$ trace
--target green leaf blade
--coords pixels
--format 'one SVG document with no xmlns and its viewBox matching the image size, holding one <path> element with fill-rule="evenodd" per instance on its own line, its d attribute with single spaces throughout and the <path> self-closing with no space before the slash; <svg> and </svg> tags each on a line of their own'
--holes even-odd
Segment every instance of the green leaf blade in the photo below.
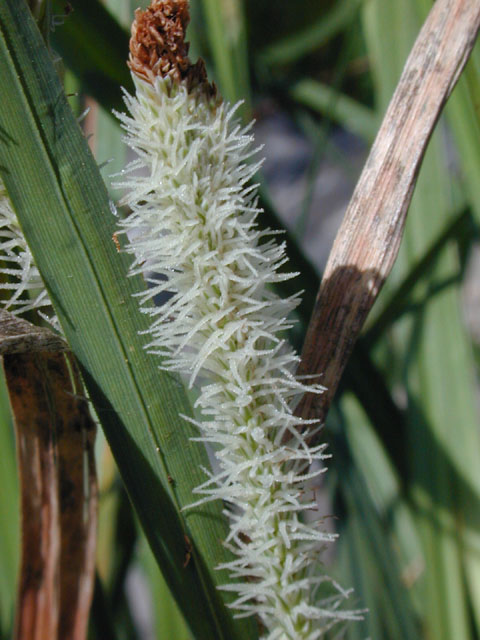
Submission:
<svg viewBox="0 0 480 640">
<path fill-rule="evenodd" d="M 226 534 L 219 504 L 206 505 L 183 513 L 180 509 L 192 502 L 192 490 L 204 480 L 200 465 L 209 466 L 204 448 L 189 441 L 194 431 L 177 416 L 192 412 L 181 383 L 175 377 L 158 372 L 156 359 L 143 351 L 145 340 L 137 333 L 147 327 L 133 294 L 145 287 L 139 278 L 126 278 L 129 260 L 124 254 L 118 254 L 111 238 L 116 226 L 109 207 L 107 193 L 83 136 L 69 108 L 45 48 L 25 5 L 8 0 L 0 6 L 0 72 L 5 88 L 0 113 L 0 168 L 21 224 L 48 289 L 66 335 L 80 363 L 86 384 L 110 443 L 128 491 L 158 561 L 197 638 L 235 638 L 256 637 L 253 621 L 234 623 L 215 587 L 228 579 L 212 568 L 227 557 L 221 542 Z"/>
</svg>

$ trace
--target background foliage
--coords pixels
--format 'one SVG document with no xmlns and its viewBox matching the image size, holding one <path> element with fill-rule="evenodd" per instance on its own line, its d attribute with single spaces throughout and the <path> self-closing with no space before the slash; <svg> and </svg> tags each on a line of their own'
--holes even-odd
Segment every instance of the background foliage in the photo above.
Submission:
<svg viewBox="0 0 480 640">
<path fill-rule="evenodd" d="M 480 219 L 480 51 L 477 47 L 429 146 L 410 211 L 401 254 L 352 357 L 325 430 L 333 456 L 324 493 L 340 537 L 331 565 L 341 584 L 355 587 L 354 606 L 368 607 L 370 615 L 347 631 L 347 638 L 466 640 L 480 637 L 480 485 L 477 367 L 479 346 L 465 328 L 460 301 L 469 258 L 477 245 Z M 202 54 L 223 95 L 232 102 L 243 99 L 242 116 L 262 118 L 274 111 L 302 136 L 310 152 L 304 174 L 304 191 L 295 222 L 289 219 L 288 239 L 292 270 L 303 272 L 294 287 L 306 290 L 294 339 L 299 346 L 321 275 L 302 249 L 312 217 L 324 215 L 312 206 L 314 184 L 332 158 L 350 172 L 352 146 L 338 144 L 339 134 L 347 133 L 367 149 L 389 101 L 407 55 L 431 3 L 427 0 L 336 0 L 321 2 L 277 0 L 192 0 L 191 56 Z M 171 597 L 132 511 L 108 447 L 102 440 L 98 447 L 100 482 L 100 520 L 97 581 L 91 620 L 91 638 L 190 638 L 189 632 Z M 125 153 L 111 109 L 123 109 L 119 86 L 131 86 L 127 68 L 127 30 L 137 3 L 129 0 L 110 0 L 104 7 L 95 0 L 71 1 L 73 11 L 56 26 L 50 40 L 63 61 L 66 90 L 78 115 L 93 97 L 102 107 L 93 109 L 87 126 L 94 132 L 92 143 L 98 164 L 115 157 L 101 172 L 105 178 L 125 164 Z M 1 411 L 0 520 L 3 524 L 0 539 L 0 638 L 10 638 L 14 595 L 18 525 L 14 445 L 6 403 L 2 395 Z M 261 176 L 265 226 L 284 227 L 267 180 Z M 65 14 L 64 2 L 53 5 L 56 17 Z M 145 613 L 139 602 L 148 602 Z"/>
</svg>

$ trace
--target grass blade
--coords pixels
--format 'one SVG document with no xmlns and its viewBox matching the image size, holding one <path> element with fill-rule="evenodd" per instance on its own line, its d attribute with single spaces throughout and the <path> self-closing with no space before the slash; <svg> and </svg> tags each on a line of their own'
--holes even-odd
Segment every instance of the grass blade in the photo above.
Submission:
<svg viewBox="0 0 480 640">
<path fill-rule="evenodd" d="M 478 109 L 478 103 L 480 95 L 480 49 L 478 45 L 473 49 L 472 56 L 446 110 L 446 114 L 459 152 L 461 167 L 465 184 L 477 224 L 480 224 L 480 189 L 478 178 L 480 167 L 480 146 L 478 142 L 480 135 L 480 117 Z"/>
<path fill-rule="evenodd" d="M 440 0 L 433 7 L 416 40 L 355 190 L 331 251 L 303 348 L 301 372 L 323 371 L 326 392 L 316 398 L 307 393 L 296 410 L 303 416 L 313 415 L 321 420 L 325 415 L 357 336 L 396 258 L 418 171 L 429 139 L 445 101 L 450 94 L 471 50 L 480 19 L 477 5 L 471 5 L 464 11 L 449 5 L 456 0 Z M 445 57 L 445 49 L 451 42 L 455 45 L 449 48 L 449 56 Z"/>
<path fill-rule="evenodd" d="M 352 412 L 352 397 L 346 397 L 341 402 L 340 413 L 331 416 L 329 422 L 332 432 L 332 451 L 338 483 L 336 487 L 338 500 L 335 512 L 339 517 L 339 537 L 342 577 L 342 582 L 347 579 L 348 573 L 353 578 L 354 594 L 360 601 L 360 606 L 366 606 L 369 610 L 359 628 L 360 638 L 408 640 L 421 638 L 418 617 L 412 597 L 403 580 L 403 573 L 409 561 L 417 557 L 415 541 L 407 547 L 405 540 L 399 540 L 390 534 L 391 529 L 388 525 L 392 518 L 401 526 L 401 533 L 410 533 L 408 510 L 400 496 L 387 463 L 380 449 L 363 421 L 364 417 L 358 411 Z M 376 467 L 372 469 L 365 455 L 365 450 L 374 457 Z M 352 624 L 347 637 L 355 637 L 357 631 Z M 346 432 L 344 422 L 350 422 L 354 418 L 351 429 Z M 349 437 L 358 426 L 359 431 L 351 443 Z M 358 445 L 366 435 L 368 440 L 363 447 Z M 373 451 L 368 448 L 373 444 Z M 369 473 L 364 474 L 365 467 Z"/>
<path fill-rule="evenodd" d="M 392 326 L 404 313 L 418 309 L 425 301 L 413 301 L 411 295 L 414 288 L 419 280 L 429 275 L 431 269 L 449 242 L 453 240 L 459 242 L 468 237 L 473 238 L 471 217 L 468 210 L 462 210 L 459 215 L 455 216 L 452 220 L 448 220 L 444 228 L 439 235 L 427 249 L 422 257 L 414 263 L 411 270 L 389 296 L 382 311 L 369 324 L 368 330 L 364 337 L 366 344 L 372 346 L 388 328 Z M 453 284 L 461 279 L 461 274 L 457 268 L 445 282 L 447 286 Z M 435 291 L 430 293 L 440 292 L 444 288 L 437 286 Z"/>
<path fill-rule="evenodd" d="M 239 110 L 239 112 L 245 121 L 249 121 L 251 109 L 250 90 L 246 33 L 243 3 L 239 0 L 202 0 L 202 4 L 207 27 L 207 34 L 215 68 L 215 78 L 219 85 L 221 94 L 233 105 L 242 99 L 243 103 Z"/>
<path fill-rule="evenodd" d="M 305 78 L 294 85 L 290 91 L 291 97 L 300 104 L 316 111 L 339 124 L 347 130 L 357 135 L 367 142 L 371 142 L 375 138 L 378 128 L 377 118 L 372 110 L 346 95 L 325 84 L 309 78 Z"/>
<path fill-rule="evenodd" d="M 154 608 L 154 619 L 155 637 L 159 639 L 186 640 L 191 640 L 191 635 L 178 608 L 168 592 L 168 588 L 154 560 L 152 553 L 145 543 L 145 539 L 142 539 L 140 549 L 140 562 L 148 581 L 154 602 L 158 603 Z"/>
<path fill-rule="evenodd" d="M 400 323 L 392 337 L 408 399 L 407 426 L 408 478 L 425 560 L 425 572 L 420 579 L 425 633 L 437 640 L 472 637 L 469 607 L 478 608 L 478 592 L 473 592 L 470 576 L 479 574 L 478 554 L 480 530 L 474 514 L 478 512 L 480 485 L 478 458 L 478 418 L 475 406 L 471 354 L 458 310 L 457 287 L 452 286 L 432 298 L 410 318 Z M 402 281 L 423 256 L 426 247 L 431 246 L 450 222 L 453 209 L 442 139 L 438 135 L 431 140 L 411 207 L 395 279 Z M 373 1 L 365 9 L 365 31 L 381 104 L 384 108 L 422 18 L 419 4 L 412 1 L 400 3 Z M 445 248 L 429 275 L 413 292 L 426 300 L 430 289 L 458 270 L 458 257 L 453 246 Z"/>
<path fill-rule="evenodd" d="M 52 44 L 58 51 L 67 65 L 75 74 L 86 92 L 95 96 L 96 100 L 109 112 L 112 108 L 120 111 L 124 109 L 121 87 L 133 92 L 133 84 L 126 62 L 128 55 L 128 32 L 121 27 L 99 0 L 71 0 L 70 4 L 72 9 L 68 16 L 64 16 L 65 3 L 59 0 L 54 0 L 53 11 L 59 18 L 59 23 L 52 36 Z"/>
<path fill-rule="evenodd" d="M 360 0 L 342 0 L 333 5 L 332 9 L 307 28 L 267 47 L 260 54 L 261 61 L 267 65 L 276 65 L 294 62 L 311 51 L 321 47 L 326 42 L 348 26 L 354 18 L 360 6 Z"/>
<path fill-rule="evenodd" d="M 200 465 L 209 466 L 204 448 L 188 440 L 194 431 L 178 417 L 178 412 L 190 414 L 191 409 L 182 386 L 175 377 L 158 372 L 156 359 L 146 356 L 143 350 L 144 340 L 137 332 L 146 328 L 147 320 L 139 312 L 132 294 L 144 287 L 140 279 L 126 278 L 129 259 L 123 254 L 118 254 L 111 239 L 115 226 L 105 189 L 85 141 L 71 113 L 39 33 L 24 3 L 8 0 L 0 4 L 0 74 L 4 82 L 4 93 L 0 108 L 0 166 L 11 199 L 70 344 L 80 363 L 85 381 L 132 501 L 157 559 L 176 598 L 186 614 L 194 632 L 200 638 L 225 638 L 256 637 L 255 625 L 249 620 L 234 623 L 215 587 L 227 578 L 212 568 L 228 556 L 220 541 L 226 536 L 220 505 L 210 505 L 183 513 L 180 509 L 191 502 L 192 491 L 204 478 Z M 192 559 L 185 565 L 187 545 L 185 535 L 192 541 Z"/>
<path fill-rule="evenodd" d="M 2 367 L 0 374 L 0 445 L 2 453 L 2 464 L 0 464 L 0 485 L 2 489 L 0 493 L 0 521 L 2 525 L 2 532 L 0 536 L 0 565 L 2 569 L 0 573 L 0 638 L 12 638 L 13 618 L 19 557 L 19 542 L 20 538 L 19 525 L 19 496 L 14 438 L 8 396 Z"/>
</svg>

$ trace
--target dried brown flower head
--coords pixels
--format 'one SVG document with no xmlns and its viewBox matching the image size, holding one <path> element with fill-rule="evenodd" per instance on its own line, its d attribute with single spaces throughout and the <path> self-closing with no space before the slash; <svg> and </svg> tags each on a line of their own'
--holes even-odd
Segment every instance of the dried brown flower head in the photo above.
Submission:
<svg viewBox="0 0 480 640">
<path fill-rule="evenodd" d="M 153 0 L 146 10 L 136 9 L 135 14 L 135 19 L 132 25 L 132 33 L 130 41 L 130 57 L 128 64 L 131 70 L 140 77 L 152 83 L 157 75 L 163 77 L 169 75 L 176 83 L 186 79 L 189 87 L 204 85 L 210 95 L 215 93 L 214 85 L 210 85 L 207 80 L 205 65 L 201 59 L 194 64 L 190 62 L 188 55 L 189 43 L 185 41 L 185 32 L 190 19 L 188 4 L 188 0 Z"/>
</svg>

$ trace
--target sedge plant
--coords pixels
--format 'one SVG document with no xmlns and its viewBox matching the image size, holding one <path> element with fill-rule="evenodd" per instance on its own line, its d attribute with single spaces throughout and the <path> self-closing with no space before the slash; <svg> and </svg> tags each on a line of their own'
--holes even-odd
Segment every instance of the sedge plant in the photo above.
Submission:
<svg viewBox="0 0 480 640">
<path fill-rule="evenodd" d="M 186 0 L 154 0 L 146 11 L 137 10 L 132 28 L 129 62 L 136 94 L 124 96 L 129 114 L 117 114 L 126 133 L 125 141 L 137 156 L 126 168 L 116 186 L 126 191 L 121 204 L 131 211 L 119 224 L 119 233 L 126 237 L 124 250 L 133 255 L 131 275 L 142 273 L 149 287 L 138 293 L 141 311 L 150 317 L 148 352 L 159 359 L 159 367 L 180 374 L 189 388 L 197 388 L 196 419 L 186 418 L 199 430 L 198 440 L 215 452 L 213 470 L 205 469 L 206 481 L 196 488 L 191 508 L 213 500 L 222 500 L 230 527 L 225 543 L 233 559 L 217 567 L 227 570 L 233 581 L 220 587 L 236 595 L 231 605 L 237 617 L 256 616 L 267 640 L 317 640 L 335 625 L 361 618 L 362 612 L 343 608 L 349 593 L 323 571 L 321 556 L 336 535 L 327 531 L 314 493 L 318 478 L 325 470 L 326 444 L 310 444 L 322 426 L 315 420 L 305 420 L 295 412 L 303 393 L 322 393 L 322 386 L 296 374 L 300 359 L 286 339 L 299 294 L 282 300 L 271 286 L 297 275 L 278 271 L 286 261 L 285 245 L 277 242 L 271 230 L 261 230 L 255 221 L 260 214 L 256 186 L 250 183 L 260 165 L 250 126 L 242 126 L 235 115 L 239 105 L 228 105 L 208 79 L 203 61 L 190 62 L 184 34 L 190 17 Z M 4 263 L 0 272 L 8 279 L 0 286 L 10 293 L 4 305 L 18 314 L 34 310 L 60 330 L 46 290 L 4 188 L 0 185 L 0 247 Z"/>
<path fill-rule="evenodd" d="M 317 639 L 334 624 L 360 615 L 340 607 L 349 593 L 319 570 L 321 552 L 336 536 L 326 532 L 313 489 L 317 477 L 324 471 L 325 445 L 308 444 L 320 428 L 315 420 L 304 420 L 294 412 L 304 392 L 322 393 L 321 386 L 295 376 L 299 358 L 284 338 L 291 325 L 290 314 L 299 302 L 298 296 L 280 299 L 271 286 L 296 274 L 278 273 L 286 258 L 284 245 L 276 242 L 271 231 L 260 230 L 255 223 L 260 211 L 252 178 L 259 167 L 250 126 L 242 127 L 235 115 L 237 107 L 224 102 L 207 78 L 203 61 L 191 64 L 184 32 L 189 20 L 188 3 L 183 0 L 154 0 L 146 11 L 137 10 L 132 29 L 129 62 L 136 94 L 124 96 L 130 114 L 117 114 L 125 130 L 125 140 L 136 156 L 116 186 L 125 190 L 122 202 L 131 212 L 120 224 L 120 231 L 127 237 L 126 250 L 134 256 L 131 274 L 142 273 L 150 286 L 139 294 L 141 310 L 151 317 L 148 351 L 160 358 L 160 367 L 180 374 L 190 387 L 197 386 L 196 420 L 191 420 L 200 432 L 197 439 L 213 448 L 217 466 L 196 489 L 197 498 L 191 506 L 222 499 L 231 529 L 225 543 L 234 558 L 223 566 L 236 581 L 221 587 L 237 594 L 232 606 L 238 616 L 257 615 L 269 640 Z"/>
</svg>

